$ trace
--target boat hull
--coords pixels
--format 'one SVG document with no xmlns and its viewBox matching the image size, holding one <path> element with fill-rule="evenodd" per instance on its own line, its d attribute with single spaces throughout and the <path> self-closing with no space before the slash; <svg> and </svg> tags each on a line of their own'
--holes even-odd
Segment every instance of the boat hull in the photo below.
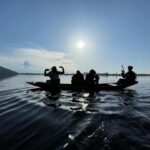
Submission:
<svg viewBox="0 0 150 150">
<path fill-rule="evenodd" d="M 95 91 L 110 90 L 123 90 L 123 89 L 138 83 L 138 81 L 135 81 L 135 82 L 122 85 L 112 84 L 106 84 L 108 83 L 103 84 L 99 84 L 94 86 L 95 87 L 90 88 L 90 89 L 83 85 L 84 86 L 74 86 L 71 84 L 60 84 L 59 88 L 57 87 L 57 90 L 64 90 L 79 91 L 88 91 L 90 90 Z M 52 86 L 54 87 L 48 85 L 47 83 L 43 82 L 27 82 L 28 84 L 38 87 L 43 90 L 51 91 L 55 91 L 56 89 L 56 87 Z"/>
</svg>

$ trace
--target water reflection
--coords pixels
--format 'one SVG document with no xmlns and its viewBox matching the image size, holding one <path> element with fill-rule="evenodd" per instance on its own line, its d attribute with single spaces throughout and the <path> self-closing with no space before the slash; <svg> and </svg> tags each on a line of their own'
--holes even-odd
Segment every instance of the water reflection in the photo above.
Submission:
<svg viewBox="0 0 150 150">
<path fill-rule="evenodd" d="M 62 109 L 68 109 L 74 111 L 84 111 L 88 113 L 91 112 L 96 113 L 113 114 L 117 114 L 122 113 L 128 109 L 127 105 L 133 109 L 136 105 L 138 96 L 137 91 L 128 89 L 129 90 L 117 91 L 102 91 L 93 95 L 88 94 L 90 93 L 80 92 L 63 91 L 60 93 L 55 94 L 57 93 L 44 92 L 45 97 L 43 102 L 47 105 L 49 106 L 56 107 L 60 107 L 60 105 Z M 36 92 L 41 90 L 40 89 L 31 89 L 32 92 Z"/>
<path fill-rule="evenodd" d="M 62 106 L 61 105 L 61 103 L 59 99 L 60 99 L 61 94 L 59 93 L 55 94 L 57 93 L 53 94 L 55 93 L 46 92 L 45 96 L 46 96 L 45 100 L 44 101 L 45 104 L 49 106 L 56 107 Z"/>
<path fill-rule="evenodd" d="M 41 77 L 35 76 L 18 76 L 1 82 L 2 87 L 0 93 L 0 128 L 2 129 L 0 132 L 0 149 L 30 149 L 41 149 L 75 149 L 79 149 L 83 150 L 88 149 L 96 150 L 103 149 L 105 150 L 126 149 L 128 145 L 129 150 L 145 149 L 149 149 L 150 145 L 149 143 L 150 139 L 150 100 L 149 102 L 150 97 L 149 92 L 150 80 L 146 79 L 147 82 L 140 82 L 140 85 L 137 85 L 132 88 L 121 91 L 101 91 L 91 96 L 87 93 L 81 92 L 80 93 L 69 91 L 63 91 L 57 95 L 53 95 L 50 93 L 38 89 L 30 90 L 33 87 L 24 83 L 29 80 L 33 81 L 46 80 Z"/>
<path fill-rule="evenodd" d="M 10 75 L 0 76 L 0 81 L 10 78 L 15 77 L 13 76 L 17 76 L 17 74 L 15 75 Z"/>
</svg>

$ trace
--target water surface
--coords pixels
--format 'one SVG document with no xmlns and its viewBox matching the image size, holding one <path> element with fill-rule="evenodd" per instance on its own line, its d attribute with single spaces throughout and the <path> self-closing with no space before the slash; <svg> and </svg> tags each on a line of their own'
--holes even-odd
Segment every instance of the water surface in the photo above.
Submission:
<svg viewBox="0 0 150 150">
<path fill-rule="evenodd" d="M 51 96 L 51 94 L 45 91 L 35 90 L 31 90 L 33 87 L 27 84 L 26 81 L 44 81 L 49 78 L 36 75 L 19 75 L 17 76 L 0 81 L 0 149 L 9 149 L 7 150 L 23 149 L 42 150 L 40 149 L 62 150 L 62 149 L 85 150 L 89 149 L 96 150 L 114 150 L 118 149 L 125 150 L 131 150 L 150 149 L 150 77 L 138 77 L 139 83 L 123 91 L 102 91 L 90 97 L 88 93 L 80 92 L 82 93 L 67 91 L 63 91 L 59 94 L 55 96 Z M 117 77 L 101 77 L 100 82 L 113 82 L 117 80 Z M 61 79 L 63 83 L 69 83 L 71 76 L 62 76 Z"/>
</svg>

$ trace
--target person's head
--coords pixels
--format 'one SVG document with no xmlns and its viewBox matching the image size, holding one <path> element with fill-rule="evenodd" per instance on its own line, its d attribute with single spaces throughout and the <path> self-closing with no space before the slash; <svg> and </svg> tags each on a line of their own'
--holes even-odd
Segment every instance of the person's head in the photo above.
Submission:
<svg viewBox="0 0 150 150">
<path fill-rule="evenodd" d="M 132 71 L 133 67 L 134 66 L 128 66 L 128 70 L 131 71 Z"/>
<path fill-rule="evenodd" d="M 53 66 L 51 69 L 52 72 L 56 72 L 57 70 L 56 66 Z"/>
<path fill-rule="evenodd" d="M 94 74 L 96 74 L 96 71 L 92 69 L 91 71 L 90 69 L 90 74 L 96 75 Z"/>
<path fill-rule="evenodd" d="M 78 70 L 77 69 L 76 74 L 80 74 L 82 73 Z"/>
</svg>

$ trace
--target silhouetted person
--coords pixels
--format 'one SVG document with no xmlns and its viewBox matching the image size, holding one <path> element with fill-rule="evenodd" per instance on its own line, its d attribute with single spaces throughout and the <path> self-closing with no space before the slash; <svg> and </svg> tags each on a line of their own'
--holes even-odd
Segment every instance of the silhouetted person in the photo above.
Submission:
<svg viewBox="0 0 150 150">
<path fill-rule="evenodd" d="M 86 76 L 86 77 L 85 81 L 87 90 L 90 92 L 90 96 L 91 94 L 92 96 L 95 91 L 95 87 L 98 83 L 99 81 L 99 77 L 96 72 L 95 70 L 90 70 L 90 71 Z"/>
<path fill-rule="evenodd" d="M 136 76 L 136 74 L 133 70 L 132 72 L 133 66 L 128 66 L 128 71 L 126 74 L 124 70 L 122 70 L 121 76 L 125 79 L 119 79 L 117 83 L 119 85 L 128 83 L 132 83 L 135 82 Z"/>
<path fill-rule="evenodd" d="M 48 85 L 59 86 L 60 82 L 59 74 L 64 74 L 64 69 L 61 65 L 59 68 L 62 68 L 62 71 L 57 71 L 57 70 L 56 66 L 53 66 L 50 71 L 50 69 L 45 69 L 44 74 L 44 76 L 48 76 L 51 78 L 49 79 L 51 80 L 47 81 Z"/>
<path fill-rule="evenodd" d="M 90 70 L 90 72 L 86 75 L 86 79 L 85 80 L 87 85 L 93 85 L 98 84 L 99 80 L 99 76 L 97 74 L 95 70 Z"/>
<path fill-rule="evenodd" d="M 71 79 L 72 84 L 76 86 L 83 85 L 84 83 L 84 77 L 82 73 L 78 70 L 77 69 L 76 75 L 75 73 L 72 77 L 72 81 Z"/>
</svg>

